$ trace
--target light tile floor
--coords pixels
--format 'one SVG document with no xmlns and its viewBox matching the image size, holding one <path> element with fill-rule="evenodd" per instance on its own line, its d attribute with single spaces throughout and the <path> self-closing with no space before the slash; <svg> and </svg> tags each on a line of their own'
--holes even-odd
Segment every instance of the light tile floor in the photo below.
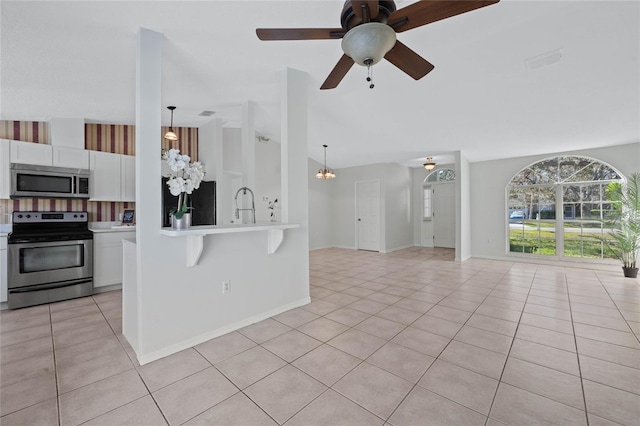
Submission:
<svg viewBox="0 0 640 426">
<path fill-rule="evenodd" d="M 1 425 L 125 425 L 199 425 L 419 425 L 584 424 L 640 424 L 640 281 L 603 271 L 473 259 L 460 264 L 452 261 L 452 250 L 413 248 L 388 254 L 338 249 L 317 250 L 310 253 L 311 303 L 141 367 L 121 334 L 121 292 L 115 291 L 69 301 L 0 313 Z"/>
</svg>

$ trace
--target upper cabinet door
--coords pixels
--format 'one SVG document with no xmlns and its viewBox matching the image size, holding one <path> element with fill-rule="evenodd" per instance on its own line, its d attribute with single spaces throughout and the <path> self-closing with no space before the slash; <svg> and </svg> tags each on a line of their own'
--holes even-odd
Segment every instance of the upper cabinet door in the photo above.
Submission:
<svg viewBox="0 0 640 426">
<path fill-rule="evenodd" d="M 64 167 L 68 168 L 89 169 L 89 151 L 83 149 L 79 149 L 64 147 L 53 146 L 53 166 Z"/>
<path fill-rule="evenodd" d="M 52 146 L 50 145 L 28 142 L 22 142 L 11 140 L 10 153 L 11 163 L 18 163 L 38 165 L 51 166 L 52 164 Z"/>
<path fill-rule="evenodd" d="M 121 155 L 97 151 L 90 151 L 90 200 L 95 201 L 119 201 L 121 193 Z"/>
</svg>

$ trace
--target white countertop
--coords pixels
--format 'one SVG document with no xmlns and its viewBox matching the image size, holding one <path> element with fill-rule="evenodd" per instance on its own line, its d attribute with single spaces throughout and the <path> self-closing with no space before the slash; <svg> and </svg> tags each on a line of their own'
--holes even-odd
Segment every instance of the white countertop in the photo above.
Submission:
<svg viewBox="0 0 640 426">
<path fill-rule="evenodd" d="M 135 231 L 135 225 L 131 226 L 123 225 L 119 222 L 89 222 L 89 230 L 95 233 L 125 232 Z"/>
<path fill-rule="evenodd" d="M 0 237 L 6 237 L 12 230 L 12 224 L 0 224 Z"/>
<path fill-rule="evenodd" d="M 299 228 L 300 224 L 288 224 L 276 222 L 262 222 L 264 223 L 248 224 L 207 225 L 193 226 L 186 229 L 176 230 L 169 227 L 161 228 L 161 234 L 163 235 L 175 237 L 186 236 L 202 236 L 216 234 L 236 233 L 245 232 L 252 232 L 269 230 Z"/>
</svg>

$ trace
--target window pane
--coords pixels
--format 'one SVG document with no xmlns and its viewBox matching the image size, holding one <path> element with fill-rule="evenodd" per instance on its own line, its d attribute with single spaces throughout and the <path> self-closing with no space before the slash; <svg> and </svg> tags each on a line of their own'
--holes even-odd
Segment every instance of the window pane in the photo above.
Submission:
<svg viewBox="0 0 640 426">
<path fill-rule="evenodd" d="M 595 219 L 600 219 L 600 210 L 601 206 L 598 202 L 597 204 L 591 203 L 583 203 L 582 206 L 582 219 L 586 219 L 590 220 Z"/>
<path fill-rule="evenodd" d="M 430 187 L 425 187 L 427 188 L 423 188 L 423 219 L 431 219 L 432 215 L 432 188 Z"/>
</svg>

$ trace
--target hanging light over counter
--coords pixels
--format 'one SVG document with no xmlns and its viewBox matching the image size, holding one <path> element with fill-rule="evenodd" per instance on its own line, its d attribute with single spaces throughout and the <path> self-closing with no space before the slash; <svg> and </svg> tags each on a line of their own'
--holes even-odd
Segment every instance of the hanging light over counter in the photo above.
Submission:
<svg viewBox="0 0 640 426">
<path fill-rule="evenodd" d="M 324 168 L 319 170 L 316 175 L 315 177 L 318 179 L 332 179 L 336 177 L 335 173 L 326 167 L 326 151 L 327 145 L 323 145 L 324 149 Z"/>
<path fill-rule="evenodd" d="M 171 112 L 171 122 L 169 130 L 164 134 L 164 138 L 170 141 L 177 141 L 178 137 L 176 133 L 174 132 L 173 127 L 173 113 L 176 108 L 175 106 L 169 106 L 167 107 Z"/>
</svg>

